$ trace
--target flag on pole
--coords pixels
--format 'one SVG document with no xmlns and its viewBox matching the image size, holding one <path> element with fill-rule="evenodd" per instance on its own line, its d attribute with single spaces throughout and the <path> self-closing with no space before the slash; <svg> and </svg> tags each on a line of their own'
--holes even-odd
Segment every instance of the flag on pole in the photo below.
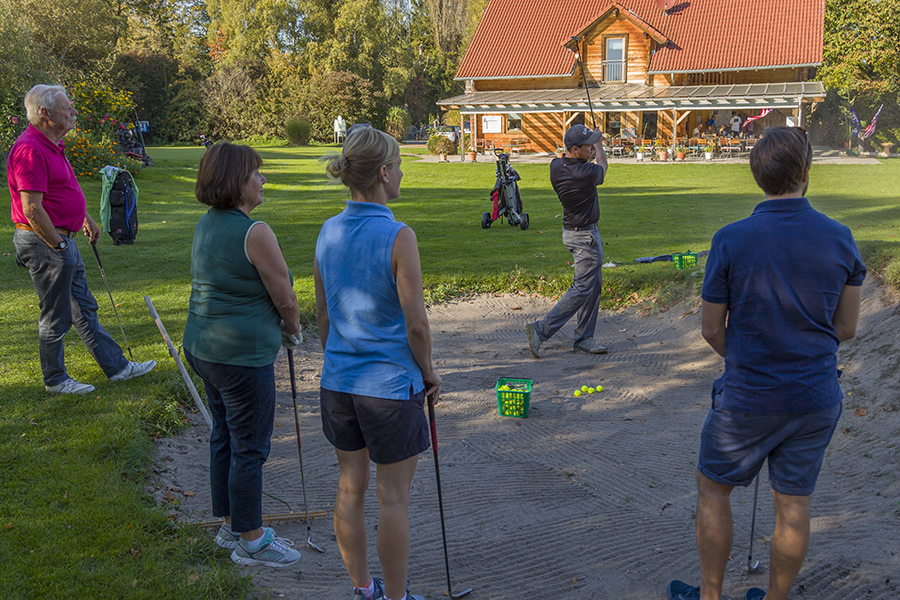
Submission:
<svg viewBox="0 0 900 600">
<path fill-rule="evenodd" d="M 884 105 L 882 104 L 866 129 L 859 135 L 860 139 L 866 139 L 870 137 L 874 132 L 876 128 L 877 120 Z"/>
<path fill-rule="evenodd" d="M 859 119 L 854 109 L 851 107 L 850 109 L 851 113 L 851 117 L 852 135 L 855 136 L 859 136 L 862 127 Z"/>
<path fill-rule="evenodd" d="M 747 124 L 758 119 L 762 118 L 771 113 L 773 109 L 769 108 L 762 111 L 760 115 L 753 117 L 748 117 L 745 121 L 742 127 L 746 128 Z"/>
</svg>

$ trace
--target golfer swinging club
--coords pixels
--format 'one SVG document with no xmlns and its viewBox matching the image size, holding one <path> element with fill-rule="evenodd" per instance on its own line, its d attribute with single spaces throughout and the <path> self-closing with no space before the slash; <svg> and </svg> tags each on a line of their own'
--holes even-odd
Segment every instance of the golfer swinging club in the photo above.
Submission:
<svg viewBox="0 0 900 600">
<path fill-rule="evenodd" d="M 732 546 L 733 525 L 729 498 L 734 486 L 749 486 L 767 459 L 776 515 L 768 591 L 750 587 L 745 600 L 785 600 L 804 561 L 810 537 L 810 501 L 826 450 L 842 413 L 842 399 L 836 355 L 839 344 L 856 335 L 865 268 L 850 229 L 814 210 L 805 197 L 813 152 L 805 133 L 797 128 L 769 128 L 751 152 L 750 165 L 754 178 L 767 197 L 749 217 L 720 229 L 713 238 L 702 293 L 702 335 L 725 362 L 725 372 L 713 385 L 711 407 L 702 430 L 697 475 L 698 492 L 696 527 L 702 582 L 698 588 L 675 580 L 668 585 L 669 600 L 719 600 Z"/>
<path fill-rule="evenodd" d="M 608 349 L 594 340 L 602 283 L 603 249 L 597 224 L 599 219 L 599 201 L 596 187 L 603 183 L 608 167 L 608 159 L 602 146 L 603 132 L 593 131 L 584 125 L 575 125 L 568 130 L 564 137 L 566 156 L 551 161 L 550 170 L 551 183 L 563 207 L 563 243 L 572 254 L 575 272 L 571 287 L 543 320 L 525 324 L 529 347 L 534 358 L 541 358 L 540 349 L 542 342 L 553 336 L 573 315 L 578 314 L 573 351 L 594 354 L 606 354 Z"/>
</svg>

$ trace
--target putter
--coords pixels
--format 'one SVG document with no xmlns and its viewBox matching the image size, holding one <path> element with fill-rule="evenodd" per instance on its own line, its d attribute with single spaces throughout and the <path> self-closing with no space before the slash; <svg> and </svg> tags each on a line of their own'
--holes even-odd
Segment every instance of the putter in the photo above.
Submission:
<svg viewBox="0 0 900 600">
<path fill-rule="evenodd" d="M 451 585 L 449 564 L 442 498 L 438 458 L 438 447 L 433 394 L 427 398 L 431 438 L 434 458 L 441 526 L 446 571 L 447 575 L 448 595 L 452 598 L 457 599 L 465 596 L 473 591 L 471 588 L 454 594 Z"/>
<path fill-rule="evenodd" d="M 297 411 L 297 398 L 293 352 L 291 349 L 287 349 L 291 386 L 294 418 L 295 422 L 297 444 L 299 457 L 301 476 L 301 483 L 304 503 L 305 519 L 308 536 L 307 543 L 309 547 L 321 553 L 325 552 L 324 550 L 311 541 L 311 531 L 305 481 L 302 453 L 299 419 Z"/>
<path fill-rule="evenodd" d="M 752 574 L 758 572 L 759 566 L 759 560 L 754 562 L 752 559 L 752 555 L 755 527 L 755 523 L 759 485 L 759 475 L 757 474 L 755 485 L 754 499 L 753 504 L 753 510 L 751 522 L 750 544 L 746 570 L 747 572 Z"/>
<path fill-rule="evenodd" d="M 584 88 L 586 92 L 588 102 L 592 120 L 593 129 L 597 128 L 592 103 L 590 98 L 589 89 L 587 84 L 583 61 L 580 58 L 580 54 L 578 48 L 579 41 L 577 37 L 573 36 L 569 36 L 576 42 L 576 50 L 573 51 L 577 60 L 580 65 L 581 69 Z"/>
<path fill-rule="evenodd" d="M 90 241 L 91 245 L 97 261 L 101 275 L 106 285 L 111 303 L 113 307 L 120 329 L 122 333 L 124 342 L 129 354 L 131 360 L 134 360 L 133 354 L 129 345 L 120 319 L 112 296 L 110 287 L 102 265 L 96 245 L 96 241 Z"/>
</svg>

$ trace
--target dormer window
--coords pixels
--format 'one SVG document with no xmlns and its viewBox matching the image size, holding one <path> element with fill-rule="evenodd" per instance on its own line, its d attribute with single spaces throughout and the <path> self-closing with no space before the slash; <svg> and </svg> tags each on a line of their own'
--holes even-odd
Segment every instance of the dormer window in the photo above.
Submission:
<svg viewBox="0 0 900 600">
<path fill-rule="evenodd" d="M 604 83 L 615 82 L 626 82 L 626 36 L 610 36 L 604 38 L 604 46 L 603 77 Z"/>
</svg>

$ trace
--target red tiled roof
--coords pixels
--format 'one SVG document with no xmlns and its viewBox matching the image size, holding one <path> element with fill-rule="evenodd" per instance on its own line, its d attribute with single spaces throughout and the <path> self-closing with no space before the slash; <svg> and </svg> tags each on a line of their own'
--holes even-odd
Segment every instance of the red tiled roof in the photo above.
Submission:
<svg viewBox="0 0 900 600">
<path fill-rule="evenodd" d="M 610 0 L 491 0 L 456 73 L 457 79 L 533 77 L 568 75 L 572 73 L 575 65 L 574 54 L 563 46 L 570 37 L 583 29 L 610 8 Z"/>
<path fill-rule="evenodd" d="M 655 52 L 650 61 L 649 72 L 714 71 L 822 64 L 824 16 L 824 0 L 671 0 L 668 15 L 661 11 L 656 0 L 490 0 L 488 7 L 456 74 L 457 79 L 558 76 L 571 74 L 575 64 L 573 54 L 561 46 L 573 35 L 579 34 L 602 17 L 614 6 L 629 13 L 628 18 L 639 24 L 644 23 L 655 39 L 659 34 L 671 41 Z"/>
</svg>

